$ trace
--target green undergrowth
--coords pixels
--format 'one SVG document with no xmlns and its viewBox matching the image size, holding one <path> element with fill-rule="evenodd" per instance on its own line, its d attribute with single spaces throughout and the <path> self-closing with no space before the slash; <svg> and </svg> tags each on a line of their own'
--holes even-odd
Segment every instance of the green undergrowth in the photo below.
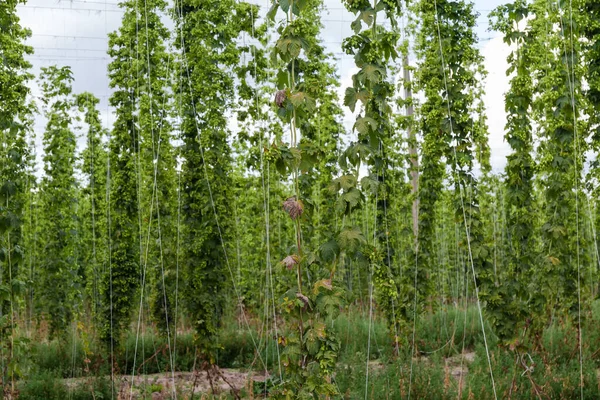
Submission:
<svg viewBox="0 0 600 400">
<path fill-rule="evenodd" d="M 330 321 L 341 343 L 337 369 L 333 377 L 342 399 L 365 398 L 365 387 L 368 399 L 401 399 L 407 397 L 429 399 L 492 399 L 492 382 L 477 308 L 473 306 L 466 310 L 449 307 L 418 319 L 415 335 L 416 348 L 403 348 L 396 356 L 384 319 L 376 313 L 370 321 L 369 314 L 352 309 L 342 314 L 334 321 Z M 580 398 L 580 376 L 579 349 L 575 324 L 570 320 L 555 320 L 543 333 L 530 353 L 521 352 L 518 357 L 516 352 L 499 346 L 499 342 L 486 323 L 486 330 L 495 386 L 499 398 L 526 399 L 547 398 Z M 103 353 L 101 346 L 70 337 L 65 340 L 30 344 L 30 356 L 22 368 L 25 378 L 18 385 L 19 399 L 110 398 L 109 355 Z M 137 336 L 131 333 L 113 355 L 119 374 L 151 374 L 171 371 L 171 359 L 175 359 L 174 370 L 189 371 L 197 368 L 193 334 L 178 334 L 172 355 L 165 338 L 153 331 Z M 222 324 L 216 362 L 222 368 L 262 371 L 267 367 L 273 378 L 266 386 L 277 385 L 278 367 L 278 351 L 274 331 L 254 329 L 249 330 L 233 319 Z M 588 311 L 590 315 L 583 327 L 583 344 L 584 399 L 599 399 L 597 372 L 600 365 L 600 332 L 596 328 L 600 322 L 600 302 L 595 302 Z M 265 392 L 264 385 L 255 384 L 257 398 Z M 459 385 L 461 361 L 467 371 Z M 80 378 L 76 384 L 67 384 L 70 378 Z M 407 344 L 412 342 L 412 332 L 408 332 Z M 285 327 L 279 327 L 279 333 L 285 335 Z M 472 353 L 464 359 L 461 354 Z"/>
<path fill-rule="evenodd" d="M 473 349 L 476 345 L 483 342 L 483 334 L 477 307 L 473 306 L 465 310 L 452 307 L 435 313 L 425 318 L 419 319 L 415 341 L 418 352 L 423 355 L 427 355 L 438 353 L 443 356 L 448 357 Z M 488 343 L 495 343 L 496 338 L 492 333 L 489 325 L 486 321 L 485 326 L 485 331 L 487 335 Z"/>
<path fill-rule="evenodd" d="M 69 399 L 76 400 L 89 400 L 117 398 L 117 393 L 111 384 L 110 379 L 103 377 L 94 377 L 78 383 L 68 384 L 57 375 L 49 372 L 42 372 L 42 373 L 18 385 L 18 399 L 27 400 Z"/>
</svg>

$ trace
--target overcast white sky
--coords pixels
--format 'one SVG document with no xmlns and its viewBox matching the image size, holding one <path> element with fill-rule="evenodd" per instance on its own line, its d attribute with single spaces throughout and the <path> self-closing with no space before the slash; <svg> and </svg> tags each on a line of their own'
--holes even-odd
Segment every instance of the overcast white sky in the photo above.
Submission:
<svg viewBox="0 0 600 400">
<path fill-rule="evenodd" d="M 123 12 L 118 8 L 118 0 L 28 0 L 27 4 L 18 6 L 22 24 L 32 30 L 33 35 L 29 42 L 35 49 L 35 54 L 30 59 L 34 66 L 34 72 L 38 74 L 39 68 L 55 64 L 59 66 L 71 65 L 75 79 L 73 88 L 75 93 L 86 91 L 94 93 L 101 101 L 100 105 L 105 123 L 109 125 L 112 121 L 112 112 L 108 105 L 109 90 L 107 72 L 107 65 L 110 61 L 106 53 L 107 47 L 107 33 L 118 29 Z M 482 52 L 489 75 L 486 82 L 486 102 L 490 135 L 490 144 L 492 152 L 492 165 L 495 172 L 500 172 L 504 169 L 506 156 L 510 149 L 503 139 L 503 130 L 505 123 L 504 101 L 503 96 L 508 86 L 508 80 L 505 75 L 508 50 L 497 32 L 488 32 L 488 12 L 507 0 L 475 0 L 475 7 L 481 14 L 478 20 L 477 34 L 481 40 L 479 46 Z M 341 43 L 344 38 L 351 35 L 350 22 L 355 18 L 345 10 L 340 0 L 324 0 L 328 11 L 323 16 L 324 29 L 322 36 L 328 50 L 336 55 L 338 71 L 342 81 L 341 91 L 351 84 L 354 63 L 352 58 L 341 53 Z M 41 117 L 36 122 L 36 129 L 40 143 L 45 122 Z M 271 0 L 252 0 L 267 9 Z M 32 91 L 36 97 L 40 93 L 35 86 Z M 349 113 L 346 118 L 349 125 L 353 119 Z"/>
</svg>

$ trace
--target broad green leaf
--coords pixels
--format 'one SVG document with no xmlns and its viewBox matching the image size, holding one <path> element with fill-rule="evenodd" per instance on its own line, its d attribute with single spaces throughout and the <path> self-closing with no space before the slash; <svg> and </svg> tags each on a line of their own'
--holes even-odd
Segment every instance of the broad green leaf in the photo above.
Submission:
<svg viewBox="0 0 600 400">
<path fill-rule="evenodd" d="M 319 252 L 321 259 L 325 262 L 331 262 L 339 255 L 340 249 L 338 242 L 334 239 L 330 239 L 330 240 L 319 247 Z"/>
<path fill-rule="evenodd" d="M 289 76 L 286 70 L 279 70 L 277 74 L 276 80 L 278 89 L 284 89 L 289 83 Z"/>
<path fill-rule="evenodd" d="M 376 131 L 378 126 L 377 121 L 370 117 L 358 117 L 355 123 L 354 128 L 360 134 L 364 135 L 368 135 L 372 131 Z"/>
<path fill-rule="evenodd" d="M 381 67 L 377 66 L 373 64 L 365 64 L 360 71 L 356 75 L 358 80 L 363 84 L 370 83 L 368 84 L 374 85 L 380 82 L 385 75 L 385 69 Z"/>
<path fill-rule="evenodd" d="M 267 19 L 274 21 L 275 19 L 275 17 L 279 8 L 279 3 L 276 1 L 275 1 L 267 13 Z"/>
<path fill-rule="evenodd" d="M 359 14 L 359 18 L 368 26 L 372 25 L 374 21 L 375 11 L 372 9 L 368 9 L 363 11 Z"/>
<path fill-rule="evenodd" d="M 279 5 L 284 13 L 288 13 L 289 12 L 290 4 L 290 0 L 279 0 Z"/>
<path fill-rule="evenodd" d="M 351 209 L 356 207 L 360 202 L 362 198 L 362 193 L 357 189 L 353 187 L 351 189 L 346 192 L 341 196 L 348 204 L 350 208 Z"/>
<path fill-rule="evenodd" d="M 339 242 L 341 249 L 346 250 L 351 250 L 356 248 L 361 245 L 366 244 L 366 240 L 362 234 L 359 228 L 353 227 L 354 228 L 347 229 L 343 231 L 339 234 Z"/>
<path fill-rule="evenodd" d="M 345 174 L 347 175 L 342 175 L 342 176 L 333 180 L 332 185 L 331 185 L 334 192 L 336 192 L 340 190 L 340 189 L 347 190 L 348 190 L 356 186 L 357 181 L 355 176 L 351 174 Z"/>
<path fill-rule="evenodd" d="M 352 112 L 354 113 L 357 100 L 357 94 L 356 90 L 352 87 L 348 87 L 345 92 L 344 101 L 344 105 L 349 107 Z"/>
<path fill-rule="evenodd" d="M 362 27 L 361 22 L 359 18 L 358 18 L 351 23 L 351 28 L 354 32 L 356 34 L 360 33 Z"/>
</svg>

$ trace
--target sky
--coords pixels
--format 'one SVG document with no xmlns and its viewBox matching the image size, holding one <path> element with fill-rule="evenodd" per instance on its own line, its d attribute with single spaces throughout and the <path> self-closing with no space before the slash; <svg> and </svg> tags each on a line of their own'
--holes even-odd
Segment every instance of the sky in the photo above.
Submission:
<svg viewBox="0 0 600 400">
<path fill-rule="evenodd" d="M 108 104 L 110 93 L 107 66 L 110 61 L 106 53 L 108 43 L 107 34 L 119 28 L 123 13 L 118 6 L 118 0 L 28 0 L 26 4 L 17 6 L 22 25 L 32 30 L 32 36 L 27 43 L 34 47 L 35 54 L 29 57 L 37 77 L 41 67 L 70 65 L 72 69 L 74 78 L 73 87 L 74 94 L 89 91 L 100 99 L 100 108 L 105 126 L 110 126 L 113 121 L 112 111 Z M 488 12 L 507 0 L 474 0 L 475 8 L 480 14 L 476 31 L 480 41 L 478 46 L 484 58 L 488 76 L 485 83 L 485 101 L 490 135 L 491 161 L 494 172 L 503 172 L 510 149 L 503 138 L 505 121 L 504 94 L 508 87 L 508 79 L 505 73 L 507 66 L 506 60 L 509 50 L 499 33 L 488 31 Z M 327 49 L 336 56 L 338 73 L 341 79 L 340 94 L 351 84 L 351 75 L 356 72 L 353 59 L 341 52 L 341 41 L 351 35 L 350 23 L 355 17 L 345 10 L 340 0 L 324 0 L 327 12 L 321 17 L 325 27 L 321 35 Z M 41 156 L 41 140 L 45 123 L 44 117 L 37 117 L 35 124 L 38 141 L 38 160 Z M 251 0 L 265 10 L 269 8 L 270 0 Z M 350 131 L 354 118 L 348 110 L 344 122 Z M 32 82 L 32 95 L 39 98 L 40 92 L 37 83 Z"/>
</svg>

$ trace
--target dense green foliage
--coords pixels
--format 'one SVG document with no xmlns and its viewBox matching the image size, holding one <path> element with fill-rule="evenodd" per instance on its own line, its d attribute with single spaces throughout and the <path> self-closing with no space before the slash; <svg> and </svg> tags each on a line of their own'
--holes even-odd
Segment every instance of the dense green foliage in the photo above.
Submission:
<svg viewBox="0 0 600 400">
<path fill-rule="evenodd" d="M 41 267 L 44 271 L 39 282 L 39 289 L 42 302 L 50 323 L 50 337 L 63 333 L 73 319 L 73 313 L 79 302 L 76 298 L 80 281 L 77 271 L 76 242 L 78 235 L 76 229 L 76 181 L 74 171 L 76 143 L 72 125 L 72 113 L 74 106 L 71 86 L 73 78 L 70 68 L 49 67 L 42 70 L 41 83 L 43 94 L 42 101 L 46 117 L 48 121 L 44 135 L 44 167 L 45 175 L 40 186 L 41 211 L 43 219 L 40 223 L 45 234 L 42 244 L 43 248 Z"/>
<path fill-rule="evenodd" d="M 346 2 L 346 8 L 356 15 L 356 20 L 352 22 L 351 26 L 355 34 L 344 41 L 343 48 L 348 54 L 352 54 L 359 72 L 352 76 L 353 86 L 346 89 L 344 102 L 354 113 L 356 105 L 360 102 L 359 114 L 353 128 L 357 132 L 358 140 L 345 150 L 341 161 L 342 167 L 355 169 L 354 183 L 348 192 L 360 196 L 372 196 L 376 204 L 376 215 L 373 235 L 374 241 L 368 240 L 370 248 L 364 253 L 369 262 L 369 273 L 377 290 L 378 300 L 389 321 L 391 334 L 397 346 L 400 339 L 399 330 L 403 322 L 400 311 L 396 312 L 396 301 L 398 297 L 398 290 L 391 274 L 388 235 L 389 230 L 387 213 L 391 198 L 389 188 L 394 186 L 390 171 L 391 146 L 393 132 L 391 100 L 394 90 L 388 65 L 396 59 L 399 37 L 397 21 L 402 12 L 401 3 L 386 2 L 360 3 Z M 369 175 L 359 180 L 359 172 L 361 164 L 369 165 Z M 380 20 L 387 17 L 393 28 L 389 31 Z"/>
<path fill-rule="evenodd" d="M 507 200 L 512 206 L 506 210 L 506 222 L 510 229 L 509 258 L 508 267 L 500 279 L 503 286 L 513 285 L 514 289 L 510 292 L 505 293 L 503 310 L 506 315 L 499 315 L 497 324 L 503 323 L 507 319 L 519 321 L 519 325 L 532 316 L 525 305 L 529 295 L 528 284 L 529 280 L 528 275 L 535 262 L 536 256 L 534 251 L 535 239 L 533 235 L 534 225 L 531 217 L 534 212 L 534 195 L 533 178 L 535 166 L 532 158 L 533 140 L 533 129 L 529 115 L 533 99 L 530 54 L 531 33 L 522 31 L 519 26 L 528 14 L 525 2 L 516 2 L 496 11 L 497 18 L 496 27 L 505 34 L 505 41 L 516 46 L 515 51 L 509 56 L 510 72 L 515 71 L 515 75 L 511 81 L 511 92 L 506 95 L 506 108 L 508 115 L 506 139 L 514 152 L 508 157 L 506 170 L 507 178 L 505 183 Z M 507 325 L 502 328 L 498 327 L 499 331 L 504 339 L 515 339 L 521 336 L 522 326 Z"/>
<path fill-rule="evenodd" d="M 82 172 L 88 181 L 88 185 L 81 190 L 79 212 L 80 242 L 82 246 L 80 250 L 79 264 L 82 269 L 80 275 L 86 288 L 86 293 L 90 300 L 90 307 L 94 315 L 98 315 L 101 308 L 101 287 L 102 277 L 106 272 L 108 261 L 107 216 L 107 199 L 106 195 L 107 181 L 107 166 L 108 158 L 105 140 L 107 136 L 107 131 L 102 125 L 98 108 L 99 100 L 90 93 L 81 93 L 76 99 L 79 110 L 83 115 L 83 120 L 88 129 L 86 136 L 86 147 L 82 154 Z"/>
<path fill-rule="evenodd" d="M 28 69 L 32 66 L 25 57 L 33 52 L 32 47 L 24 45 L 24 40 L 30 35 L 30 31 L 22 26 L 16 13 L 17 1 L 10 0 L 0 4 L 0 45 L 2 61 L 0 65 L 0 159 L 0 351 L 2 355 L 2 364 L 0 372 L 4 394 L 10 394 L 14 389 L 14 378 L 20 374 L 17 364 L 18 344 L 15 340 L 16 327 L 15 320 L 17 309 L 14 307 L 21 303 L 24 292 L 24 283 L 20 272 L 24 269 L 25 251 L 22 238 L 24 207 L 27 199 L 28 165 L 31 160 L 28 138 L 31 132 L 33 106 L 28 98 L 29 90 L 27 84 L 33 77 Z"/>
<path fill-rule="evenodd" d="M 186 396 L 189 388 L 176 384 L 176 371 L 193 372 L 182 380 L 197 381 L 203 372 L 216 396 L 222 366 L 260 371 L 264 379 L 230 391 L 233 398 L 329 399 L 338 398 L 597 398 L 600 360 L 598 262 L 600 119 L 600 7 L 592 0 L 514 0 L 490 12 L 491 25 L 509 46 L 504 137 L 511 150 L 502 173 L 492 169 L 483 87 L 487 75 L 475 32 L 478 15 L 472 0 L 342 0 L 352 33 L 337 46 L 354 61 L 350 86 L 342 87 L 336 60 L 323 41 L 325 0 L 272 0 L 269 8 L 234 0 L 122 0 L 122 25 L 108 37 L 110 100 L 115 123 L 106 124 L 95 93 L 73 93 L 74 76 L 69 66 L 48 66 L 40 72 L 38 105 L 45 127 L 37 147 L 32 123 L 36 109 L 30 97 L 29 31 L 18 24 L 16 0 L 0 3 L 0 377 L 6 398 L 105 398 L 124 394 Z M 136 380 L 140 375 L 170 372 L 169 389 Z M 131 388 L 118 384 L 121 373 L 133 382 Z"/>
<path fill-rule="evenodd" d="M 233 68 L 242 53 L 235 43 L 241 32 L 252 32 L 251 12 L 257 12 L 250 4 L 231 1 L 181 1 L 175 10 L 179 28 L 176 43 L 182 51 L 178 88 L 181 97 L 182 111 L 181 138 L 183 142 L 182 155 L 185 160 L 182 175 L 182 218 L 185 242 L 183 267 L 187 284 L 184 290 L 184 300 L 196 333 L 203 357 L 212 362 L 217 326 L 225 304 L 225 283 L 229 281 L 231 269 L 228 252 L 232 221 L 226 207 L 233 199 L 231 176 L 231 151 L 227 138 L 229 131 L 227 124 L 226 112 L 233 100 L 234 89 Z"/>
</svg>

